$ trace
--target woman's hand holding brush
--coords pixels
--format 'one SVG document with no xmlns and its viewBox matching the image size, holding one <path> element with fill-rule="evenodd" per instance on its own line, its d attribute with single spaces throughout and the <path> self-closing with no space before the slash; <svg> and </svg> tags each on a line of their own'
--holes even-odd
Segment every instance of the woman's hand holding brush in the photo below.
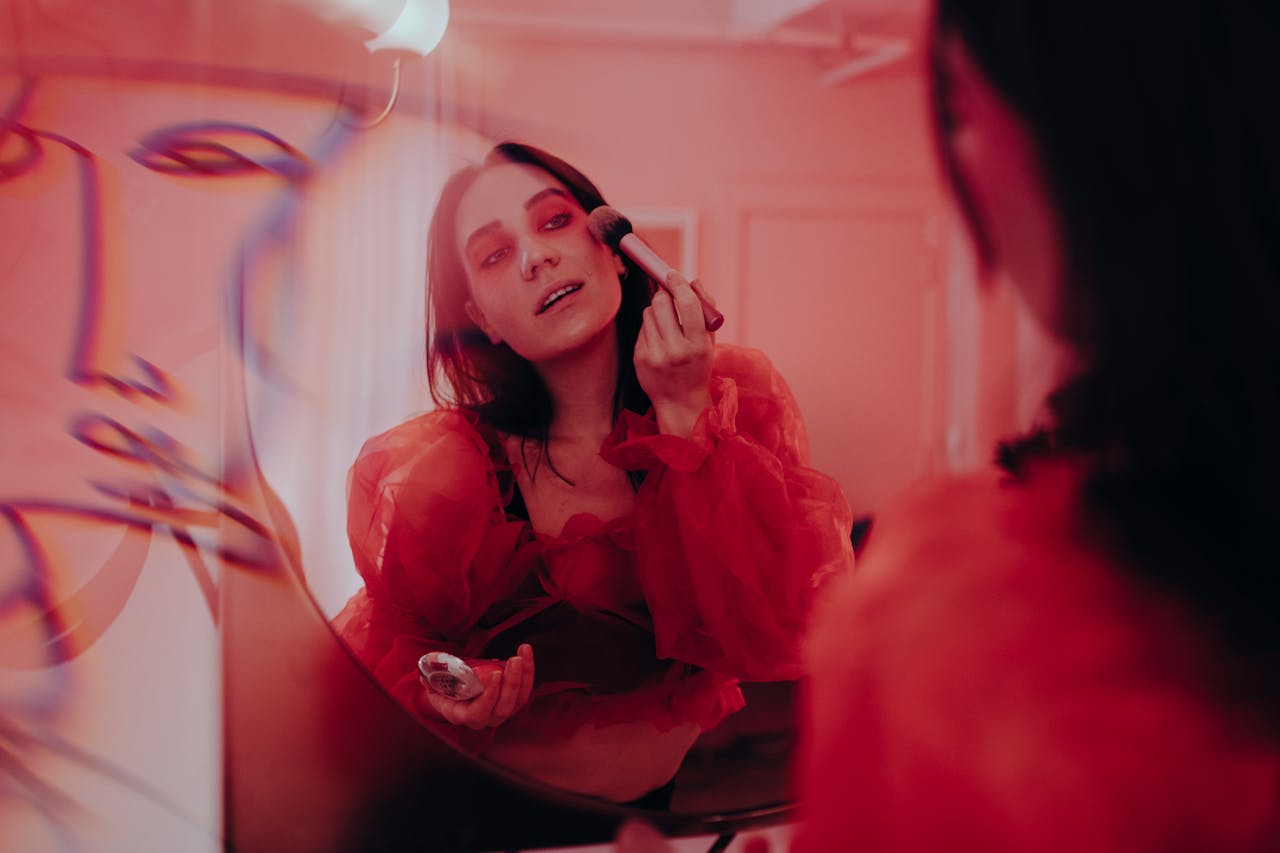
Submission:
<svg viewBox="0 0 1280 853">
<path fill-rule="evenodd" d="M 711 402 L 709 388 L 715 341 L 703 322 L 702 304 L 706 304 L 683 275 L 671 269 L 666 278 L 663 289 L 658 291 L 644 312 L 642 325 L 635 345 L 634 358 L 637 378 L 652 402 L 660 432 L 689 437 L 698 418 Z"/>
</svg>

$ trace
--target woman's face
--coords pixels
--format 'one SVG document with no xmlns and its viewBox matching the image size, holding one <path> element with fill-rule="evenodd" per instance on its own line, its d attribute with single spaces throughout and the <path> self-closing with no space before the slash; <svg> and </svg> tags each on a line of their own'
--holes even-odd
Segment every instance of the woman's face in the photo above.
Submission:
<svg viewBox="0 0 1280 853">
<path fill-rule="evenodd" d="M 587 213 L 558 180 L 537 167 L 507 163 L 485 169 L 463 195 L 456 212 L 458 248 L 469 283 L 468 317 L 495 343 L 505 342 L 517 353 L 537 365 L 570 354 L 610 329 L 621 302 L 619 274 L 624 268 L 620 259 L 590 233 Z"/>
<path fill-rule="evenodd" d="M 959 185 L 968 198 L 993 271 L 1008 275 L 1040 324 L 1055 334 L 1063 333 L 1062 301 L 1063 265 L 1059 226 L 1041 169 L 1037 149 L 1028 129 L 983 74 L 958 37 L 944 34 L 939 44 L 941 142 L 949 149 Z"/>
</svg>

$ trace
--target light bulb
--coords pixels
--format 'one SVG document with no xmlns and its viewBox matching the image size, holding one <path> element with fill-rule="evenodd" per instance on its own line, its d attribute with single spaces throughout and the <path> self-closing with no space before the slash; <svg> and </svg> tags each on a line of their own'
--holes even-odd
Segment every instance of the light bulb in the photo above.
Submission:
<svg viewBox="0 0 1280 853">
<path fill-rule="evenodd" d="M 406 51 L 426 56 L 439 44 L 447 28 L 449 17 L 448 0 L 407 0 L 400 15 L 390 26 L 365 44 L 370 51 L 387 50 Z"/>
</svg>

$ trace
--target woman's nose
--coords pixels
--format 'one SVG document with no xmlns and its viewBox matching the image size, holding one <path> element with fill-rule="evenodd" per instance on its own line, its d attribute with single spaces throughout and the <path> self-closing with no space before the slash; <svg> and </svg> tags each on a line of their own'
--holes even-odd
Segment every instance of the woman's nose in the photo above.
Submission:
<svg viewBox="0 0 1280 853">
<path fill-rule="evenodd" d="M 543 241 L 530 241 L 522 244 L 520 259 L 522 276 L 527 281 L 532 281 L 536 279 L 541 267 L 555 267 L 559 261 L 559 254 Z"/>
</svg>

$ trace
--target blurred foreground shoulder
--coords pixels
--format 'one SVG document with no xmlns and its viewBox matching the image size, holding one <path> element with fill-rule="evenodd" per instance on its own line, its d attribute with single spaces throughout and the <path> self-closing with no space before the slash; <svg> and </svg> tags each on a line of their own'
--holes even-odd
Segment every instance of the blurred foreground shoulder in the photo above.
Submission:
<svg viewBox="0 0 1280 853">
<path fill-rule="evenodd" d="M 1014 481 L 995 473 L 949 480 L 915 489 L 879 518 L 860 567 L 819 610 L 808 652 L 813 675 L 801 775 L 807 819 L 797 850 L 839 849 L 854 842 L 869 850 L 1271 850 L 1280 837 L 1280 749 L 1241 730 L 1232 714 L 1204 684 L 1202 635 L 1185 608 L 1132 584 L 1115 559 L 1084 535 L 1077 511 L 1081 466 L 1055 460 Z"/>
</svg>

